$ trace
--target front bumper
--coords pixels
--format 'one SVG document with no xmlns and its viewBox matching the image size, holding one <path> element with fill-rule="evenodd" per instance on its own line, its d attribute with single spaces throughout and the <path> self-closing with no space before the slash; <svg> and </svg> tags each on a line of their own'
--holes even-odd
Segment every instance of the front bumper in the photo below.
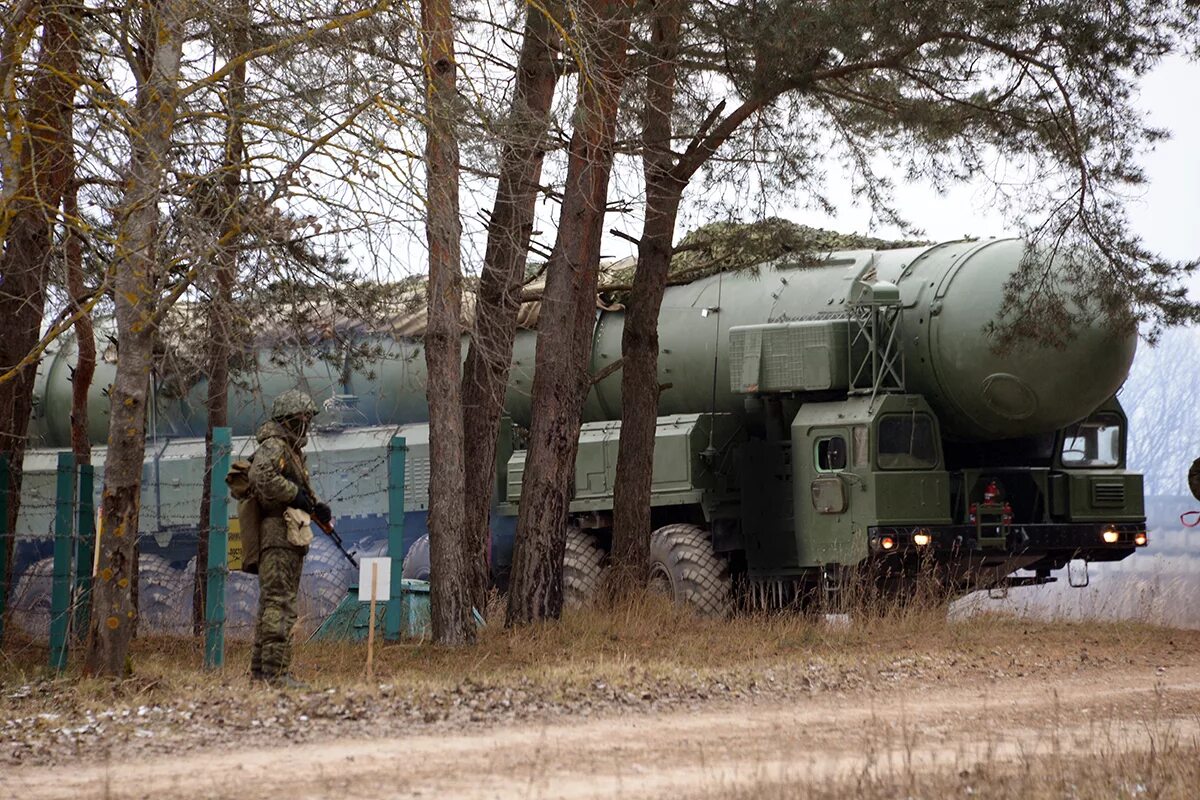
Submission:
<svg viewBox="0 0 1200 800">
<path fill-rule="evenodd" d="M 989 525 L 981 529 L 973 525 L 909 526 L 877 526 L 868 528 L 868 543 L 872 554 L 878 556 L 900 556 L 929 555 L 939 560 L 959 556 L 1045 557 L 1051 560 L 1064 562 L 1080 558 L 1092 561 L 1114 561 L 1123 559 L 1148 542 L 1145 520 L 1135 522 L 1105 523 L 1061 523 Z"/>
</svg>

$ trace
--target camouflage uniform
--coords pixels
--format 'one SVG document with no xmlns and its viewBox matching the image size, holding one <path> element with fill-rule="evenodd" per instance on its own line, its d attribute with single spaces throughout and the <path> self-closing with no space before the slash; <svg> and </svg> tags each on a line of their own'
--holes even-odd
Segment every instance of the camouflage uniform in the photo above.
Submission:
<svg viewBox="0 0 1200 800">
<path fill-rule="evenodd" d="M 251 484 L 262 510 L 260 559 L 259 563 L 260 597 L 251 665 L 252 677 L 271 681 L 288 680 L 291 657 L 291 631 L 297 619 L 297 597 L 304 557 L 309 548 L 292 545 L 288 540 L 284 512 L 288 507 L 312 506 L 317 500 L 310 483 L 302 448 L 307 443 L 306 428 L 317 408 L 305 393 L 293 390 L 282 394 L 274 401 L 271 420 L 262 425 L 257 435 L 258 447 L 254 455 L 249 475 Z"/>
</svg>

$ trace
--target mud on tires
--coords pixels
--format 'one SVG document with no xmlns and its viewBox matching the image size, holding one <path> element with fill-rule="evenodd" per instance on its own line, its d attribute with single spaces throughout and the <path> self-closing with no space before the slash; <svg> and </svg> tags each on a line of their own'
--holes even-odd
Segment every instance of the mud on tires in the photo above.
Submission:
<svg viewBox="0 0 1200 800">
<path fill-rule="evenodd" d="M 583 531 L 575 525 L 568 525 L 566 533 L 566 542 L 563 566 L 563 604 L 565 608 L 576 609 L 590 605 L 594 600 L 600 588 L 606 567 L 605 552 L 600 546 L 594 536 Z"/>
<path fill-rule="evenodd" d="M 676 602 L 706 616 L 728 617 L 732 610 L 731 576 L 727 562 L 714 552 L 709 534 L 703 527 L 690 524 L 671 524 L 652 532 L 650 541 L 651 571 L 648 587 L 668 595 Z"/>
</svg>

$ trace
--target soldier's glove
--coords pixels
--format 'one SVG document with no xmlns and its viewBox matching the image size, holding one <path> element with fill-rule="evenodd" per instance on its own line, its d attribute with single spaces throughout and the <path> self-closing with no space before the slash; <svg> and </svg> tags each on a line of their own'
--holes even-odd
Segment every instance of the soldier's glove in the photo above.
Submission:
<svg viewBox="0 0 1200 800">
<path fill-rule="evenodd" d="M 304 487 L 299 487 L 295 498 L 291 501 L 290 506 L 310 514 L 313 514 L 315 506 L 315 501 L 311 493 Z"/>
<path fill-rule="evenodd" d="M 311 513 L 313 518 L 323 525 L 329 525 L 332 520 L 332 513 L 329 505 L 322 502 L 316 502 Z"/>
</svg>

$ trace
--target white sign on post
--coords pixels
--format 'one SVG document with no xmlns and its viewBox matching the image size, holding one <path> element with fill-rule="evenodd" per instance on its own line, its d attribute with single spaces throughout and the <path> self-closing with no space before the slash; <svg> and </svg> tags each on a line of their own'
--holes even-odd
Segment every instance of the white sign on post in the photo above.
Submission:
<svg viewBox="0 0 1200 800">
<path fill-rule="evenodd" d="M 380 601 L 388 601 L 390 592 L 390 574 L 392 561 L 390 557 L 361 558 L 359 565 L 358 596 L 359 602 Z M 372 597 L 372 583 L 376 586 Z"/>
</svg>

